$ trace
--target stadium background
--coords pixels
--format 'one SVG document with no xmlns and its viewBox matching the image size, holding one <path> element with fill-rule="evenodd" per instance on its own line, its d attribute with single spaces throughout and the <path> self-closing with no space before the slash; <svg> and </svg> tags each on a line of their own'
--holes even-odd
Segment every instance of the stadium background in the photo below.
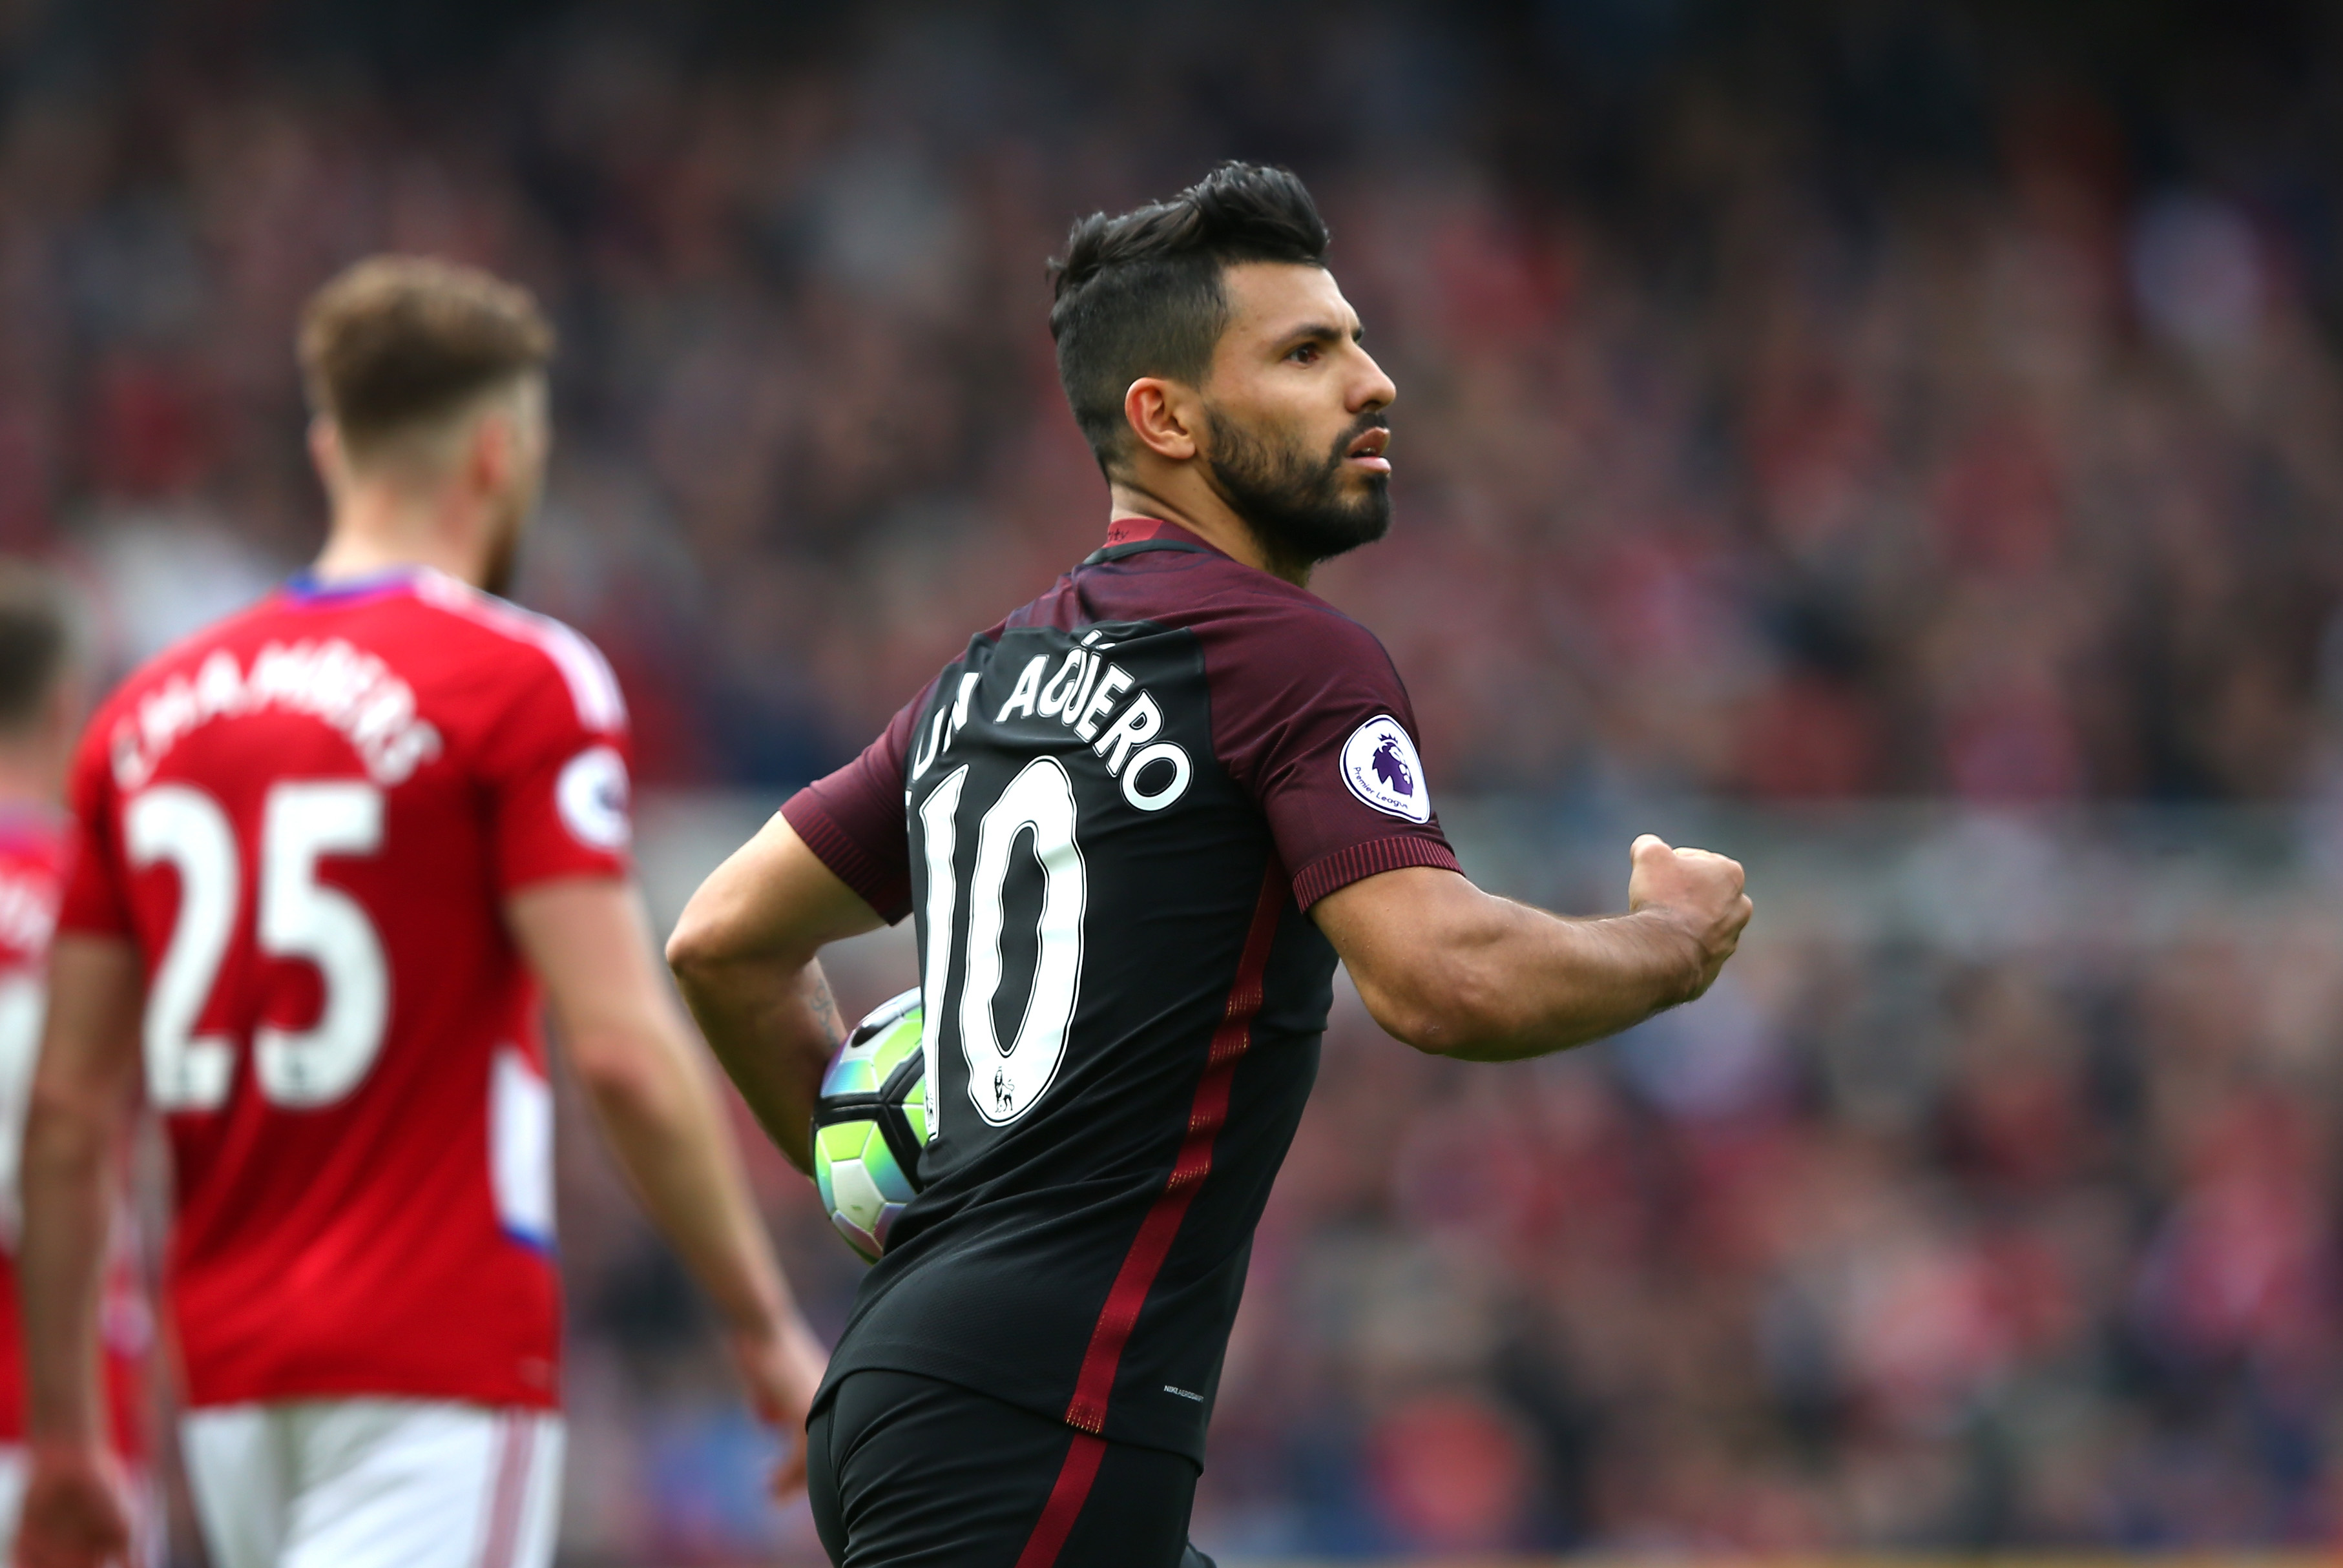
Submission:
<svg viewBox="0 0 2343 1568">
<path fill-rule="evenodd" d="M 1512 5 L 865 5 L 0 0 L 0 546 L 67 562 L 98 607 L 112 669 L 263 590 L 317 538 L 288 333 L 298 301 L 338 264 L 381 246 L 458 256 L 528 279 L 558 317 L 560 450 L 521 597 L 588 630 L 619 665 L 640 727 L 646 870 L 663 911 L 793 784 L 846 757 L 950 650 L 1094 542 L 1102 494 L 1054 384 L 1040 265 L 1074 215 L 1171 191 L 1225 155 L 1290 162 L 1313 184 L 1336 230 L 1335 266 L 1397 382 L 1398 531 L 1318 584 L 1383 636 L 1414 691 L 1429 767 L 1468 869 L 1493 885 L 1586 910 L 1616 901 L 1628 833 L 1654 825 L 1747 858 L 1761 913 L 1742 960 L 1708 1000 L 1626 1041 L 1531 1067 L 1457 1069 L 1413 1057 L 1342 1008 L 1318 1095 L 1262 1234 L 1199 1505 L 1199 1541 L 1241 1561 L 1434 1553 L 2318 1547 L 2343 1523 L 2343 1319 L 2338 1319 L 2343 858 L 2342 20 L 2332 7 L 2142 0 L 1523 0 Z M 574 1428 L 565 1562 L 803 1560 L 807 1528 L 753 1500 L 761 1455 L 690 1296 L 584 1135 L 562 1145 Z M 818 1322 L 835 1328 L 858 1272 L 795 1175 L 767 1156 L 758 1180 Z M 912 975 L 900 935 L 840 963 L 842 1000 L 864 1007 Z"/>
</svg>

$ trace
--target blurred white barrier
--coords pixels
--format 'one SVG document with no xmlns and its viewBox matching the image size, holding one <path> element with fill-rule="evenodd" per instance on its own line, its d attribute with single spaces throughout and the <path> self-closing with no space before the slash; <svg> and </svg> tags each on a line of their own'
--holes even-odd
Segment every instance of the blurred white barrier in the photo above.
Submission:
<svg viewBox="0 0 2343 1568">
<path fill-rule="evenodd" d="M 694 890 L 709 872 L 760 829 L 788 793 L 745 791 L 648 791 L 638 806 L 637 859 L 655 932 L 663 940 Z M 851 1017 L 917 981 L 917 956 L 911 922 L 907 922 L 835 947 L 825 955 L 824 965 L 842 1009 Z"/>
</svg>

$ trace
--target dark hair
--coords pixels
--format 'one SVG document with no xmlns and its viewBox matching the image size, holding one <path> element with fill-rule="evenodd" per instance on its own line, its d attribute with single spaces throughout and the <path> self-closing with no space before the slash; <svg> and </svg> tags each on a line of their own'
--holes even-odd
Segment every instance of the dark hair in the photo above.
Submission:
<svg viewBox="0 0 2343 1568">
<path fill-rule="evenodd" d="M 63 588 L 48 571 L 20 559 L 0 558 L 0 732 L 14 733 L 26 729 L 39 719 L 45 704 L 75 659 L 75 625 Z"/>
<path fill-rule="evenodd" d="M 459 411 L 468 400 L 543 367 L 552 354 L 555 335 L 528 291 L 475 268 L 419 257 L 379 256 L 357 263 L 322 287 L 305 307 L 298 339 L 299 358 L 311 407 L 336 420 L 347 447 L 358 450 Z"/>
<path fill-rule="evenodd" d="M 1097 212 L 1073 225 L 1063 258 L 1051 262 L 1055 295 L 1050 319 L 1062 383 L 1076 418 L 1102 468 L 1111 476 L 1129 439 L 1122 401 L 1132 380 L 1154 375 L 1194 384 L 1203 380 L 1229 314 L 1222 273 L 1232 263 L 1262 261 L 1322 266 L 1330 235 L 1302 180 L 1286 169 L 1231 161 L 1174 197 L 1113 217 Z"/>
</svg>

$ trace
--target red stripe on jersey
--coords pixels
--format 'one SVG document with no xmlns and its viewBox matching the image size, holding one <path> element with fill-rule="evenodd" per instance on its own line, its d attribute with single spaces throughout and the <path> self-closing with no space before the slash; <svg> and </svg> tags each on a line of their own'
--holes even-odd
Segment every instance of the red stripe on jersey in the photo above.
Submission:
<svg viewBox="0 0 2343 1568">
<path fill-rule="evenodd" d="M 490 1514 L 480 1558 L 481 1568 L 510 1568 L 516 1557 L 529 1477 L 537 1422 L 530 1414 L 509 1411 L 498 1417 L 497 1428 L 500 1451 L 491 1499 Z"/>
<path fill-rule="evenodd" d="M 1274 935 L 1289 894 L 1286 872 L 1272 856 L 1260 893 L 1222 1024 L 1215 1030 L 1192 1106 L 1187 1132 L 1164 1190 L 1151 1208 L 1129 1250 L 1097 1322 L 1064 1420 L 1085 1432 L 1101 1433 L 1120 1359 L 1192 1199 L 1210 1170 L 1217 1135 L 1224 1122 L 1235 1069 L 1251 1043 L 1252 1023 L 1263 1002 L 1263 979 Z"/>
<path fill-rule="evenodd" d="M 1043 1510 L 1014 1568 L 1053 1568 L 1088 1497 L 1108 1445 L 1098 1437 L 1078 1432 L 1071 1436 L 1071 1446 Z"/>
</svg>

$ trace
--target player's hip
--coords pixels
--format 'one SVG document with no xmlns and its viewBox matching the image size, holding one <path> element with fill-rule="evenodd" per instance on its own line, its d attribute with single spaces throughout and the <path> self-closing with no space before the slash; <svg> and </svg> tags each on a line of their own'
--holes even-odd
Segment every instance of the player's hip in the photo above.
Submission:
<svg viewBox="0 0 2343 1568">
<path fill-rule="evenodd" d="M 910 1372 L 868 1370 L 850 1373 L 831 1389 L 809 1426 L 809 1483 L 815 1519 L 827 1552 L 843 1568 L 1211 1568 L 1186 1539 L 1199 1466 L 1180 1452 L 1105 1441 L 958 1384 Z"/>
</svg>

